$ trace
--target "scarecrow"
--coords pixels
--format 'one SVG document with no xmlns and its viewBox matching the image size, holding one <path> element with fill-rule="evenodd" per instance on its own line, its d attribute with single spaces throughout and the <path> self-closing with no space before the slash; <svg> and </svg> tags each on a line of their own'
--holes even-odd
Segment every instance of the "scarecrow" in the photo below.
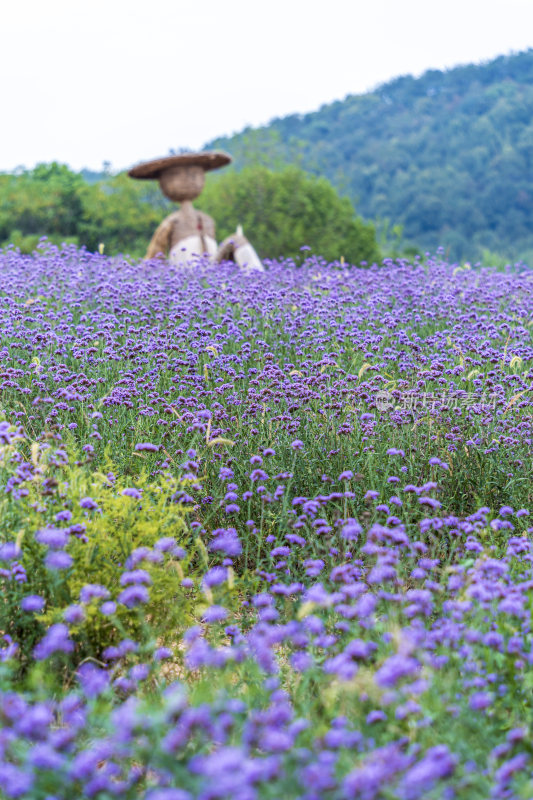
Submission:
<svg viewBox="0 0 533 800">
<path fill-rule="evenodd" d="M 136 165 L 127 173 L 135 179 L 157 179 L 165 196 L 180 204 L 180 209 L 172 213 L 159 225 L 152 238 L 146 254 L 146 259 L 167 255 L 171 263 L 178 266 L 187 264 L 193 256 L 206 256 L 218 263 L 223 260 L 234 260 L 241 268 L 263 270 L 261 262 L 256 252 L 244 235 L 240 227 L 218 247 L 215 236 L 215 222 L 210 216 L 194 208 L 191 201 L 199 196 L 204 186 L 206 172 L 226 165 L 231 162 L 231 157 L 224 152 L 187 153 L 161 158 Z"/>
</svg>

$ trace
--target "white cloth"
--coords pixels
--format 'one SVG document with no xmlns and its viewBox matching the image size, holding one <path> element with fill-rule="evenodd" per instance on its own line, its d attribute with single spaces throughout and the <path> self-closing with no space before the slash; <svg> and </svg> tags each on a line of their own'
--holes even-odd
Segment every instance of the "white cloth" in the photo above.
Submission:
<svg viewBox="0 0 533 800">
<path fill-rule="evenodd" d="M 171 250 L 169 254 L 169 259 L 172 264 L 176 266 L 187 266 L 193 259 L 207 255 L 211 261 L 217 255 L 217 243 L 213 238 L 206 235 L 203 238 L 204 244 L 202 244 L 202 238 L 198 235 L 194 234 L 179 241 Z M 237 265 L 242 269 L 246 271 L 252 270 L 265 272 L 261 261 L 253 246 L 247 241 L 244 243 L 235 248 L 234 253 L 234 258 Z M 202 252 L 205 246 L 207 249 L 206 253 Z"/>
<path fill-rule="evenodd" d="M 234 256 L 236 262 L 240 268 L 247 270 L 255 270 L 263 272 L 264 269 L 258 255 L 252 245 L 248 241 L 235 249 Z"/>
<path fill-rule="evenodd" d="M 217 252 L 217 243 L 213 238 L 206 235 L 203 236 L 204 244 L 202 244 L 202 238 L 198 235 L 194 234 L 179 241 L 171 250 L 169 254 L 169 259 L 172 264 L 176 266 L 183 266 L 188 264 L 193 258 L 205 255 L 207 254 L 211 258 L 215 256 Z M 208 249 L 204 253 L 204 248 Z"/>
</svg>

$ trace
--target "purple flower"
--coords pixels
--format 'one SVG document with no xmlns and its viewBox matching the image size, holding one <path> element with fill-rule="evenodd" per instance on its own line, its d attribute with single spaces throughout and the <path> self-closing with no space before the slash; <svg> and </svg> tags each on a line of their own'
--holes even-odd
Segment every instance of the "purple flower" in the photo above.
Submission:
<svg viewBox="0 0 533 800">
<path fill-rule="evenodd" d="M 69 535 L 68 532 L 62 529 L 49 527 L 38 530 L 35 534 L 35 538 L 38 542 L 47 546 L 53 549 L 61 549 L 66 545 L 69 539 Z"/>
<path fill-rule="evenodd" d="M 386 713 L 382 710 L 375 709 L 367 714 L 366 720 L 366 724 L 371 725 L 377 722 L 382 721 L 386 721 L 387 717 Z"/>
<path fill-rule="evenodd" d="M 129 674 L 132 679 L 137 682 L 144 680 L 148 677 L 150 673 L 150 667 L 146 664 L 135 664 L 131 669 Z"/>
<path fill-rule="evenodd" d="M 288 546 L 279 546 L 270 551 L 270 556 L 274 558 L 279 557 L 285 557 L 290 555 L 291 551 Z"/>
<path fill-rule="evenodd" d="M 83 692 L 87 698 L 94 698 L 98 696 L 108 688 L 110 677 L 108 672 L 92 663 L 88 662 L 81 665 L 77 673 L 77 677 Z"/>
<path fill-rule="evenodd" d="M 164 537 L 155 542 L 154 549 L 155 549 L 161 552 L 168 552 L 173 550 L 176 546 L 176 540 L 172 537 Z"/>
<path fill-rule="evenodd" d="M 44 563 L 47 568 L 53 570 L 59 570 L 68 569 L 73 563 L 73 557 L 64 551 L 51 551 L 46 557 Z"/>
<path fill-rule="evenodd" d="M 148 452 L 157 452 L 160 450 L 160 446 L 152 443 L 137 443 L 135 446 L 135 452 L 141 452 L 145 451 Z"/>
<path fill-rule="evenodd" d="M 402 753 L 400 743 L 393 742 L 375 750 L 371 750 L 358 767 L 347 775 L 343 783 L 342 797 L 365 800 L 374 800 L 383 795 L 384 790 L 393 779 L 409 765 L 411 758 L 406 754 Z"/>
<path fill-rule="evenodd" d="M 256 482 L 260 480 L 265 481 L 269 479 L 268 475 L 263 469 L 257 468 L 250 473 L 250 479 L 252 482 Z"/>
<path fill-rule="evenodd" d="M 427 505 L 433 509 L 438 509 L 442 507 L 442 503 L 433 498 L 427 496 L 423 496 L 418 499 L 419 504 L 423 505 Z"/>
<path fill-rule="evenodd" d="M 160 647 L 155 650 L 154 655 L 154 661 L 160 661 L 172 657 L 172 651 L 167 647 Z"/>
<path fill-rule="evenodd" d="M 123 573 L 120 578 L 120 586 L 126 586 L 136 584 L 152 585 L 152 580 L 148 572 L 143 569 L 138 569 L 136 570 L 128 571 Z"/>
<path fill-rule="evenodd" d="M 218 605 L 212 605 L 205 610 L 203 616 L 203 620 L 208 623 L 218 622 L 226 618 L 228 614 L 227 610 L 223 607 Z"/>
<path fill-rule="evenodd" d="M 304 447 L 304 443 L 301 440 L 297 439 L 291 443 L 291 448 L 294 450 L 300 450 Z"/>
<path fill-rule="evenodd" d="M 100 612 L 106 616 L 113 615 L 116 611 L 117 607 L 115 601 L 105 601 L 100 607 Z"/>
<path fill-rule="evenodd" d="M 388 658 L 377 671 L 374 678 L 377 685 L 381 687 L 388 688 L 395 686 L 397 682 L 403 678 L 411 676 L 417 672 L 420 668 L 419 663 L 414 658 L 397 654 Z"/>
<path fill-rule="evenodd" d="M 63 613 L 63 617 L 65 621 L 69 624 L 76 624 L 82 622 L 85 618 L 85 612 L 82 606 L 78 605 L 72 605 L 67 607 Z"/>
<path fill-rule="evenodd" d="M 38 595 L 28 595 L 23 597 L 20 604 L 22 609 L 27 612 L 39 612 L 43 610 L 45 603 L 45 599 Z"/>
<path fill-rule="evenodd" d="M 149 791 L 146 796 L 145 800 L 192 800 L 192 797 L 190 793 L 182 789 L 172 788 L 157 788 Z"/>
<path fill-rule="evenodd" d="M 2 649 L 0 649 L 0 662 L 6 662 L 15 656 L 19 649 L 19 643 L 13 642 L 12 638 L 9 634 L 5 634 L 1 637 L 1 641 L 6 643 L 6 646 L 2 646 Z"/>
<path fill-rule="evenodd" d="M 517 773 L 522 773 L 526 766 L 529 760 L 529 754 L 525 753 L 521 753 L 504 762 L 495 772 L 494 777 L 498 787 L 503 788 L 508 786 L 513 776 Z"/>
<path fill-rule="evenodd" d="M 313 666 L 313 659 L 308 653 L 302 652 L 296 652 L 290 657 L 290 661 L 291 665 L 295 671 L 299 672 L 303 672 L 309 669 Z"/>
<path fill-rule="evenodd" d="M 222 552 L 230 556 L 238 556 L 242 551 L 242 546 L 238 537 L 237 533 L 233 528 L 229 528 L 218 533 L 209 544 L 209 550 Z"/>
<path fill-rule="evenodd" d="M 159 552 L 155 552 L 150 548 L 146 546 L 140 546 L 132 551 L 126 562 L 126 566 L 131 569 L 144 560 L 153 561 L 161 559 L 161 555 Z"/>
<path fill-rule="evenodd" d="M 28 797 L 33 784 L 33 777 L 29 770 L 20 769 L 13 764 L 0 762 L 0 785 L 8 798 Z"/>
<path fill-rule="evenodd" d="M 458 760 L 451 754 L 446 745 L 437 745 L 427 751 L 423 758 L 407 771 L 403 777 L 401 783 L 406 799 L 413 800 L 424 797 L 432 789 L 436 782 L 450 776 L 454 771 Z"/>
<path fill-rule="evenodd" d="M 228 571 L 226 567 L 217 566 L 210 569 L 204 576 L 202 580 L 203 585 L 207 587 L 211 587 L 222 584 L 226 581 L 228 576 Z"/>
<path fill-rule="evenodd" d="M 117 598 L 119 602 L 129 608 L 132 608 L 140 604 L 148 602 L 149 598 L 149 593 L 144 585 L 132 585 L 122 591 Z"/>
<path fill-rule="evenodd" d="M 80 500 L 80 507 L 85 509 L 94 510 L 99 508 L 98 505 L 95 500 L 89 497 L 85 497 Z"/>
<path fill-rule="evenodd" d="M 16 543 L 12 542 L 6 542 L 0 546 L 0 561 L 8 561 L 12 560 L 16 558 L 20 555 L 20 549 Z"/>
<path fill-rule="evenodd" d="M 499 512 L 499 516 L 508 516 L 513 514 L 514 512 L 513 508 L 505 505 L 500 508 Z"/>
<path fill-rule="evenodd" d="M 494 698 L 490 692 L 485 692 L 481 691 L 472 694 L 469 700 L 469 705 L 472 710 L 483 710 L 491 706 Z"/>
<path fill-rule="evenodd" d="M 37 743 L 31 750 L 28 755 L 28 759 L 31 765 L 38 770 L 58 770 L 62 768 L 66 759 L 47 743 Z"/>
<path fill-rule="evenodd" d="M 348 481 L 352 479 L 353 477 L 353 472 L 350 470 L 344 470 L 339 476 L 338 480 L 341 481 Z"/>
<path fill-rule="evenodd" d="M 80 591 L 80 601 L 84 603 L 88 603 L 93 599 L 104 598 L 108 598 L 110 593 L 108 589 L 102 585 L 96 584 L 85 584 Z"/>
<path fill-rule="evenodd" d="M 25 706 L 24 713 L 20 713 L 14 720 L 14 726 L 18 734 L 32 740 L 43 740 L 49 735 L 51 726 L 53 725 L 54 719 L 53 708 L 51 702 L 39 702 Z"/>
<path fill-rule="evenodd" d="M 41 641 L 35 647 L 33 653 L 36 660 L 44 660 L 55 653 L 60 652 L 69 653 L 74 649 L 74 645 L 72 641 L 69 637 L 69 632 L 67 626 L 62 623 L 58 623 L 51 626 Z"/>
<path fill-rule="evenodd" d="M 142 495 L 140 491 L 133 487 L 129 487 L 131 488 L 126 488 L 121 491 L 121 495 L 123 496 L 127 496 L 131 497 L 135 499 L 141 499 Z"/>
<path fill-rule="evenodd" d="M 88 780 L 93 776 L 97 770 L 98 764 L 109 759 L 113 756 L 113 743 L 109 740 L 105 740 L 100 742 L 96 742 L 80 752 L 72 759 L 69 772 L 74 781 Z"/>
</svg>

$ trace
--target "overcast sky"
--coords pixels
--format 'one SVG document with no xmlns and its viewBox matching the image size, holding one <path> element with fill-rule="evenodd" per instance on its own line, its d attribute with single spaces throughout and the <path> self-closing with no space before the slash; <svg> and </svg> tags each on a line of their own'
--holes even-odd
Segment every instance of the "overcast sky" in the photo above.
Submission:
<svg viewBox="0 0 533 800">
<path fill-rule="evenodd" d="M 318 3 L 308 0 L 186 0 L 11 0 L 3 5 L 0 56 L 1 80 L 0 171 L 56 160 L 76 168 L 100 169 L 106 159 L 114 171 L 179 148 L 198 149 L 214 137 L 265 123 L 275 117 L 314 110 L 324 103 L 366 91 L 400 74 L 419 75 L 426 69 L 488 60 L 498 55 L 521 51 L 533 46 L 533 0 L 330 0 Z"/>
</svg>

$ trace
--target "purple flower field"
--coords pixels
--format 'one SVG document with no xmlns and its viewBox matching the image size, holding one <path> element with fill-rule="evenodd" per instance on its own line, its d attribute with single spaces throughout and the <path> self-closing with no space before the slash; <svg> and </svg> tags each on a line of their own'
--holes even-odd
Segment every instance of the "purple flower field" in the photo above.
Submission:
<svg viewBox="0 0 533 800">
<path fill-rule="evenodd" d="M 308 257 L 299 267 L 290 261 L 268 263 L 265 274 L 246 275 L 228 263 L 216 269 L 200 261 L 183 271 L 158 262 L 136 263 L 43 244 L 32 257 L 10 249 L 0 252 L 0 587 L 0 791 L 5 798 L 168 800 L 327 800 L 532 798 L 533 794 L 533 519 L 533 272 L 519 265 L 500 271 L 447 264 L 438 256 L 359 269 Z"/>
</svg>

